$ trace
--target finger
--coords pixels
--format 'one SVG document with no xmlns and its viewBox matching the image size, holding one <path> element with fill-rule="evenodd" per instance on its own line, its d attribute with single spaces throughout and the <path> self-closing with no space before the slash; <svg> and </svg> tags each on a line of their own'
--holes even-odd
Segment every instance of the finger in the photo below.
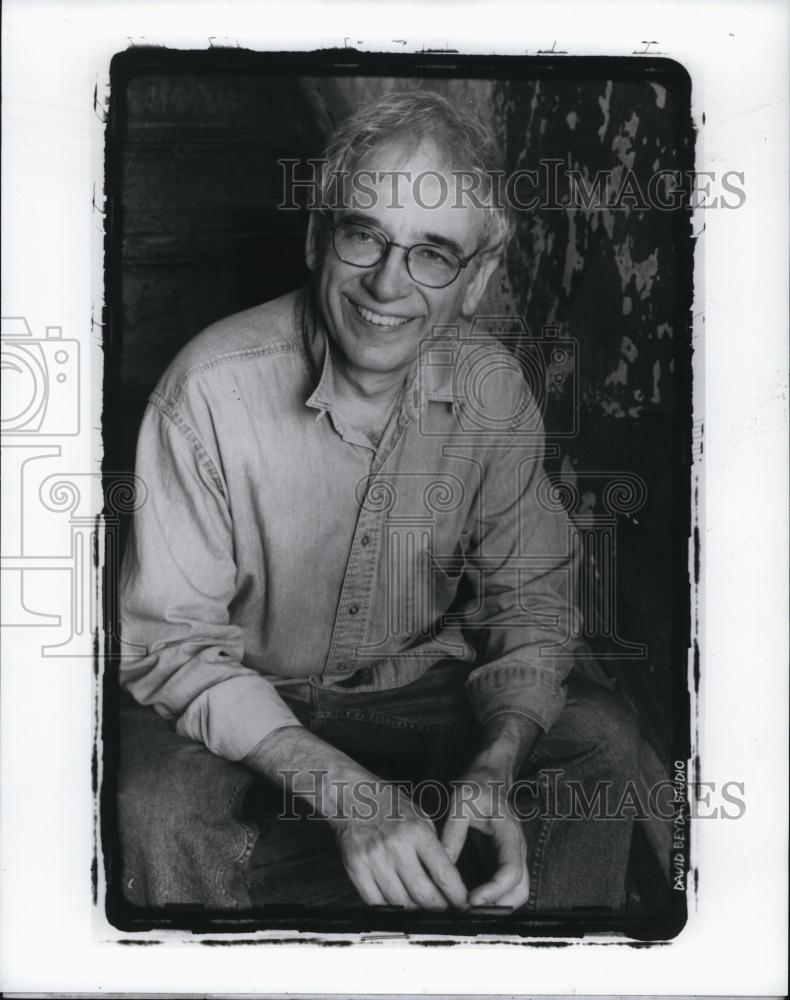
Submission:
<svg viewBox="0 0 790 1000">
<path fill-rule="evenodd" d="M 409 910 L 419 909 L 419 905 L 411 896 L 407 888 L 400 879 L 393 873 L 382 877 L 378 884 L 387 904 Z"/>
<path fill-rule="evenodd" d="M 525 869 L 523 878 L 519 882 L 513 889 L 507 892 L 497 900 L 497 905 L 511 907 L 515 909 L 525 904 L 529 898 L 529 876 Z"/>
<path fill-rule="evenodd" d="M 498 905 L 506 905 L 515 908 L 522 906 L 529 899 L 530 885 L 529 873 L 527 861 L 526 843 L 525 841 L 523 851 L 523 874 L 518 884 L 511 890 L 507 892 L 497 900 Z"/>
<path fill-rule="evenodd" d="M 364 869 L 349 866 L 346 870 L 350 880 L 365 903 L 372 906 L 379 905 L 386 905 L 386 900 L 376 884 L 370 872 Z"/>
<path fill-rule="evenodd" d="M 435 884 L 430 875 L 423 866 L 418 855 L 414 854 L 402 856 L 399 862 L 398 875 L 414 903 L 421 908 L 436 911 L 443 911 L 447 909 L 448 899 Z M 437 850 L 441 850 L 437 842 Z"/>
<path fill-rule="evenodd" d="M 465 816 L 451 816 L 447 819 L 442 832 L 441 843 L 450 861 L 454 864 L 458 859 L 465 843 L 469 826 L 469 819 Z"/>
<path fill-rule="evenodd" d="M 500 904 L 501 898 L 518 884 L 522 876 L 521 867 L 516 864 L 506 864 L 498 869 L 494 877 L 488 882 L 478 887 L 470 893 L 469 900 L 471 906 L 475 906 L 487 904 Z"/>
<path fill-rule="evenodd" d="M 447 911 L 448 903 L 446 898 L 436 887 L 426 875 L 415 875 L 411 874 L 404 883 L 407 890 L 417 906 L 421 909 L 437 912 Z"/>
<path fill-rule="evenodd" d="M 413 899 L 403 881 L 391 862 L 372 867 L 372 876 L 381 893 L 386 904 L 391 905 L 401 906 L 407 909 L 416 909 L 419 904 Z"/>
<path fill-rule="evenodd" d="M 466 909 L 468 905 L 468 896 L 466 888 L 456 867 L 450 860 L 442 845 L 438 841 L 422 846 L 418 851 L 420 859 L 429 877 L 442 893 L 446 900 L 459 909 Z"/>
<path fill-rule="evenodd" d="M 522 878 L 526 869 L 525 843 L 520 826 L 508 823 L 496 823 L 491 834 L 496 844 L 498 863 L 498 868 L 493 878 L 483 885 L 478 887 L 470 894 L 469 901 L 471 905 L 491 904 L 498 903 L 501 897 L 518 885 Z"/>
</svg>

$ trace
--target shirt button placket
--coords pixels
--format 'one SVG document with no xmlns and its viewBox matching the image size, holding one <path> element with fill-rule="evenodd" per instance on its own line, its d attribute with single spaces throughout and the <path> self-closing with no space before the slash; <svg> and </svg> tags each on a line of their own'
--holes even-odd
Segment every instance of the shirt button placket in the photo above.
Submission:
<svg viewBox="0 0 790 1000">
<path fill-rule="evenodd" d="M 373 539 L 371 532 L 367 531 L 363 531 L 358 537 L 358 543 L 361 549 L 367 550 L 364 555 L 365 560 L 374 558 L 374 552 L 371 546 Z M 346 606 L 345 613 L 347 619 L 357 617 L 361 609 L 360 602 L 353 600 Z M 349 642 L 353 633 L 358 631 L 363 627 L 361 622 L 349 631 L 347 627 L 342 630 L 344 634 L 344 642 Z M 335 662 L 335 669 L 344 672 L 350 669 L 350 663 L 345 659 L 340 659 Z M 361 641 L 361 635 L 358 635 L 356 641 Z"/>
<path fill-rule="evenodd" d="M 358 601 L 353 601 L 346 606 L 346 613 L 348 617 L 355 618 L 359 613 L 361 609 Z M 370 533 L 365 530 L 359 538 L 359 544 L 362 549 L 368 549 L 372 540 Z M 338 670 L 345 670 L 349 669 L 349 663 L 346 661 L 341 661 L 336 664 Z M 372 552 L 369 554 L 372 556 Z"/>
</svg>

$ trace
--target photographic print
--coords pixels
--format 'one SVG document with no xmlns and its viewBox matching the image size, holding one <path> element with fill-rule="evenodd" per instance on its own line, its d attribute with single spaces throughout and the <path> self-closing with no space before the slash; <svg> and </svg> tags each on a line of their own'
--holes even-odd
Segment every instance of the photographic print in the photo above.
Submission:
<svg viewBox="0 0 790 1000">
<path fill-rule="evenodd" d="M 0 751 L 0 960 L 3 995 L 434 996 L 785 995 L 787 830 L 787 225 L 787 4 L 520 3 L 154 3 L 9 0 L 3 11 L 2 644 Z"/>
<path fill-rule="evenodd" d="M 107 483 L 134 473 L 136 498 L 111 527 L 120 581 L 106 580 L 113 601 L 104 721 L 104 812 L 110 919 L 125 927 L 224 926 L 349 931 L 390 928 L 440 934 L 581 934 L 606 928 L 642 938 L 674 936 L 683 926 L 688 865 L 686 781 L 690 726 L 687 670 L 692 640 L 688 548 L 692 508 L 691 243 L 694 149 L 688 76 L 672 61 L 476 59 L 442 51 L 414 56 L 364 55 L 350 48 L 339 52 L 277 54 L 128 51 L 113 61 L 107 143 L 109 321 L 103 426 Z"/>
</svg>

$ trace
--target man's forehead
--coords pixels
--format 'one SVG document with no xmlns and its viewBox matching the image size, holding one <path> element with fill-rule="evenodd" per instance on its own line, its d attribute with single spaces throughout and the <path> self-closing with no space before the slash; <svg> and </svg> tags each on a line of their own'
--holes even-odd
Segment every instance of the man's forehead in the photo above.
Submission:
<svg viewBox="0 0 790 1000">
<path fill-rule="evenodd" d="M 429 136 L 411 136 L 403 135 L 384 140 L 365 152 L 358 160 L 356 165 L 360 168 L 375 168 L 381 170 L 407 170 L 407 164 L 411 164 L 420 169 L 431 169 L 442 172 L 450 170 L 454 163 L 452 155 Z"/>
<path fill-rule="evenodd" d="M 406 231 L 417 240 L 439 234 L 465 245 L 474 239 L 484 222 L 479 200 L 470 195 L 470 187 L 474 182 L 473 171 L 455 167 L 435 143 L 425 140 L 410 144 L 403 140 L 395 140 L 367 153 L 344 180 L 344 199 L 338 215 L 363 219 L 387 231 L 393 230 L 403 235 Z"/>
</svg>

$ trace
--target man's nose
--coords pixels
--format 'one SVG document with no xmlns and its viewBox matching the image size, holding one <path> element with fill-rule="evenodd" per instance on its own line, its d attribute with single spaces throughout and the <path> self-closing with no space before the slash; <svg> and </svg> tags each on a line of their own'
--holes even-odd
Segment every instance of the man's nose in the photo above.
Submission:
<svg viewBox="0 0 790 1000">
<path fill-rule="evenodd" d="M 406 251 L 398 246 L 390 244 L 381 261 L 367 272 L 363 279 L 363 283 L 369 292 L 380 301 L 393 301 L 406 295 L 410 292 L 413 283 L 406 266 Z"/>
</svg>

